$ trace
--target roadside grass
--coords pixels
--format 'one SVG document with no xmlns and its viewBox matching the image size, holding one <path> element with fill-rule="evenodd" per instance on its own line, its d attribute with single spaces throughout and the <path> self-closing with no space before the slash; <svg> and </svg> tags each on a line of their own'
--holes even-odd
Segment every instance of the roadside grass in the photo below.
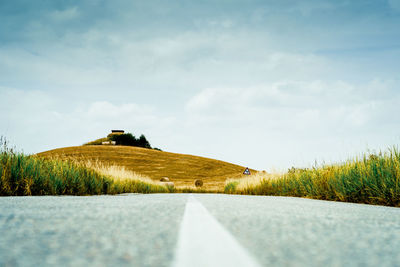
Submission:
<svg viewBox="0 0 400 267">
<path fill-rule="evenodd" d="M 278 179 L 281 175 L 277 173 L 268 173 L 264 171 L 265 172 L 255 172 L 251 175 L 240 178 L 227 179 L 225 189 L 224 187 L 224 192 L 227 193 L 235 193 L 235 191 L 243 192 L 246 193 L 249 188 L 253 188 L 268 179 Z"/>
<path fill-rule="evenodd" d="M 160 185 L 160 182 L 155 181 L 148 177 L 140 174 L 133 171 L 127 170 L 124 166 L 112 165 L 108 165 L 99 161 L 93 161 L 85 160 L 81 161 L 74 159 L 66 159 L 77 165 L 83 166 L 89 169 L 92 169 L 101 174 L 112 178 L 117 181 L 126 181 L 133 180 L 140 181 L 151 184 L 156 185 Z M 64 160 L 61 158 L 54 158 L 57 160 Z"/>
<path fill-rule="evenodd" d="M 234 179 L 227 180 L 224 192 L 234 194 L 266 195 L 302 197 L 327 200 L 393 206 L 400 207 L 400 153 L 398 149 L 394 147 L 384 152 L 364 154 L 363 156 L 339 164 L 316 166 L 312 168 L 300 169 L 293 168 L 283 174 L 267 174 L 258 173 L 252 177 L 246 178 L 240 180 Z"/>
<path fill-rule="evenodd" d="M 146 178 L 130 173 L 120 169 L 118 173 L 125 173 L 119 179 L 115 179 L 118 170 L 113 168 L 108 172 L 100 168 L 93 168 L 76 163 L 72 161 L 66 161 L 54 159 L 47 159 L 34 156 L 28 156 L 9 148 L 4 140 L 0 137 L 0 196 L 7 196 L 38 195 L 87 195 L 108 194 L 131 193 L 163 193 L 174 192 L 175 189 L 151 182 Z"/>
</svg>

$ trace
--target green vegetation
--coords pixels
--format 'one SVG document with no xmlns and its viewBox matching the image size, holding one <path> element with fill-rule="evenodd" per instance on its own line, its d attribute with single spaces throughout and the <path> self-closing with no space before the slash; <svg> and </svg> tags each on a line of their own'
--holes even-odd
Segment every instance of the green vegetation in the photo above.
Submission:
<svg viewBox="0 0 400 267">
<path fill-rule="evenodd" d="M 115 145 L 128 146 L 140 147 L 150 149 L 159 150 L 157 151 L 162 151 L 161 149 L 154 147 L 153 149 L 150 144 L 150 143 L 143 134 L 138 138 L 137 138 L 131 133 L 127 133 L 119 134 L 111 133 L 106 137 L 95 140 L 84 144 L 85 145 L 102 145 L 104 141 L 105 142 L 109 142 L 114 141 Z"/>
<path fill-rule="evenodd" d="M 46 159 L 35 156 L 28 156 L 7 147 L 7 142 L 0 138 L 0 196 L 27 195 L 84 195 L 107 194 L 132 193 L 163 193 L 175 191 L 173 188 L 148 183 L 138 180 L 116 180 L 109 176 L 100 173 L 94 170 L 70 161 L 65 161 L 50 159 Z"/>
<path fill-rule="evenodd" d="M 273 177 L 266 174 L 256 183 L 249 183 L 244 186 L 239 185 L 245 181 L 232 180 L 228 181 L 225 187 L 225 193 L 261 195 L 288 196 L 303 197 L 327 200 L 395 206 L 400 207 L 400 153 L 398 149 L 394 148 L 382 153 L 365 155 L 358 159 L 348 161 L 341 164 L 316 167 L 305 169 L 298 169 L 292 168 L 287 173 Z"/>
<path fill-rule="evenodd" d="M 152 148 L 150 144 L 146 138 L 143 134 L 138 138 L 136 138 L 130 133 L 126 133 L 128 134 L 111 134 L 109 135 L 109 139 L 116 142 L 116 145 L 133 146 L 137 147 L 141 147 L 150 149 Z"/>
<path fill-rule="evenodd" d="M 224 193 L 231 194 L 235 193 L 237 189 L 237 185 L 239 184 L 239 181 L 228 181 L 224 189 Z"/>
</svg>

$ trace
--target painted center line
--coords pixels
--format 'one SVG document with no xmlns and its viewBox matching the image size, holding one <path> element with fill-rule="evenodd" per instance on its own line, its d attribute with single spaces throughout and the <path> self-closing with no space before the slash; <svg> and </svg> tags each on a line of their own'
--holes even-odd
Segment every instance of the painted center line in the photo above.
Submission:
<svg viewBox="0 0 400 267">
<path fill-rule="evenodd" d="M 238 266 L 260 266 L 227 230 L 211 215 L 203 205 L 192 196 L 189 196 L 180 230 L 177 248 L 173 265 L 175 267 L 202 267 L 206 266 L 209 267 L 216 266 L 220 267 L 227 266 L 231 267 Z"/>
</svg>

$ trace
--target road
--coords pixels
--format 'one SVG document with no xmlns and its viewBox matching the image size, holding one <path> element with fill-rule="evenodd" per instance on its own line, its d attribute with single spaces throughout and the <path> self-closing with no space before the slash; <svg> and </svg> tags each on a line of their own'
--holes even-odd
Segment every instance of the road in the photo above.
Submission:
<svg viewBox="0 0 400 267">
<path fill-rule="evenodd" d="M 71 196 L 21 197 L 0 197 L 0 266 L 188 266 L 400 266 L 400 209 L 388 207 L 281 197 L 221 195 L 217 194 L 155 194 L 151 195 L 125 194 L 127 195 L 78 197 Z"/>
</svg>

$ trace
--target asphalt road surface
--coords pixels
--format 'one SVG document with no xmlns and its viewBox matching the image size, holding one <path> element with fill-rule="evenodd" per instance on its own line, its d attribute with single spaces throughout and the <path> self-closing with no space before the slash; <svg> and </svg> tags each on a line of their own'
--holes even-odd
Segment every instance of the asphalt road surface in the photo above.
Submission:
<svg viewBox="0 0 400 267">
<path fill-rule="evenodd" d="M 189 266 L 400 266 L 400 209 L 387 207 L 281 197 L 221 195 L 215 194 L 155 194 L 151 195 L 127 194 L 128 195 L 79 197 L 68 196 L 54 197 L 0 197 L 0 266 L 171 266 L 176 267 Z"/>
</svg>

